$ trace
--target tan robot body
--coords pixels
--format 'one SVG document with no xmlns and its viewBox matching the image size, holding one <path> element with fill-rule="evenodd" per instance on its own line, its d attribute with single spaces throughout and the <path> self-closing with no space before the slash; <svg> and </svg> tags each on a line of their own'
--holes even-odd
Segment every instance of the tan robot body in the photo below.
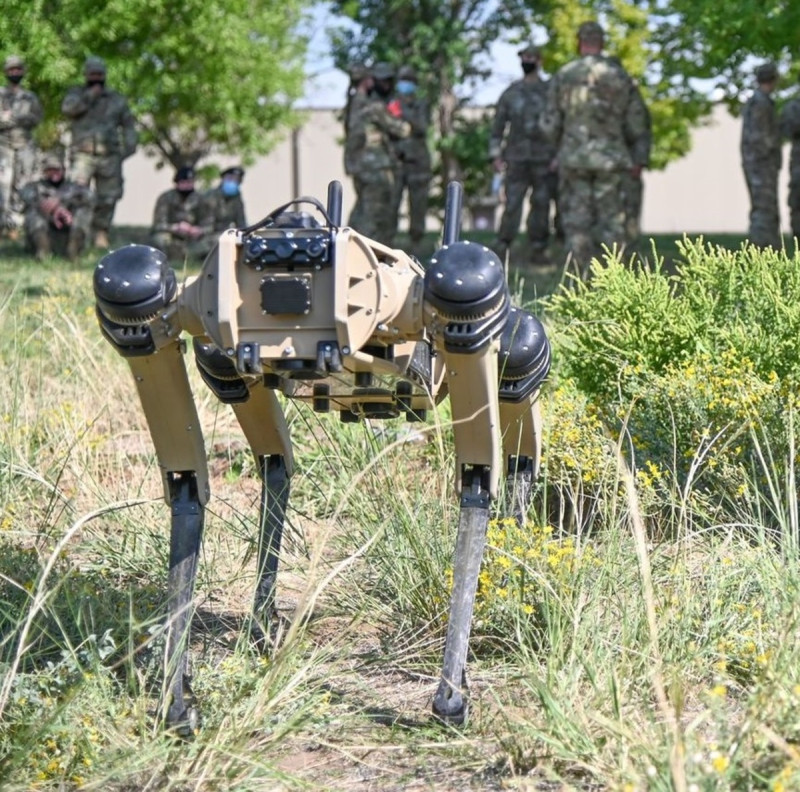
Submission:
<svg viewBox="0 0 800 792">
<path fill-rule="evenodd" d="M 258 645 L 268 649 L 279 551 L 294 459 L 289 431 L 276 393 L 302 401 L 318 412 L 338 412 L 342 421 L 403 417 L 416 421 L 450 392 L 456 457 L 455 488 L 460 504 L 452 596 L 441 679 L 433 703 L 434 714 L 447 722 L 462 723 L 468 710 L 464 689 L 470 623 L 490 510 L 507 479 L 506 507 L 523 520 L 540 456 L 539 386 L 549 370 L 549 346 L 540 323 L 531 314 L 512 307 L 500 260 L 485 246 L 457 241 L 462 189 L 457 183 L 449 186 L 443 244 L 425 269 L 414 258 L 340 226 L 341 186 L 332 182 L 327 209 L 313 199 L 300 199 L 277 210 L 254 228 L 227 230 L 199 275 L 179 286 L 163 252 L 134 244 L 102 258 L 94 274 L 98 316 L 104 334 L 130 365 L 155 447 L 172 516 L 166 662 L 168 693 L 163 712 L 169 726 L 189 732 L 196 726 L 197 712 L 188 684 L 186 653 L 190 608 L 209 487 L 204 443 L 185 367 L 183 332 L 192 337 L 194 356 L 202 378 L 220 400 L 231 405 L 256 458 L 262 483 L 258 577 L 251 632 Z M 311 202 L 325 221 L 324 225 L 288 207 Z"/>
</svg>

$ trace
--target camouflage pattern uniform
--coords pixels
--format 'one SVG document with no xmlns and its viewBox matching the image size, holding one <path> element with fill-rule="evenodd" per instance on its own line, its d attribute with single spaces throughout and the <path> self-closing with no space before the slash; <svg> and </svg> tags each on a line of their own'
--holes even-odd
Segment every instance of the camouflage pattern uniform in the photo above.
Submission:
<svg viewBox="0 0 800 792">
<path fill-rule="evenodd" d="M 33 130 L 41 122 L 43 115 L 42 105 L 35 93 L 20 87 L 9 79 L 8 84 L 0 89 L 0 210 L 2 214 L 2 228 L 15 231 L 23 225 L 23 204 L 20 194 L 22 187 L 34 179 L 36 171 L 37 148 L 33 138 Z M 20 74 L 24 68 L 23 60 L 17 56 L 9 56 L 4 62 L 4 70 L 7 75 L 13 70 Z"/>
<path fill-rule="evenodd" d="M 367 101 L 360 104 L 351 114 L 348 136 L 352 138 L 353 174 L 357 188 L 360 217 L 359 225 L 351 224 L 357 231 L 386 245 L 392 244 L 396 226 L 395 201 L 395 186 L 397 161 L 393 140 L 407 137 L 412 130 L 409 123 L 390 114 L 382 98 L 372 94 Z"/>
<path fill-rule="evenodd" d="M 781 241 L 778 199 L 778 177 L 781 165 L 781 142 L 775 105 L 769 91 L 762 87 L 767 83 L 774 83 L 777 79 L 777 70 L 774 64 L 764 64 L 756 70 L 758 86 L 744 108 L 742 122 L 741 149 L 742 164 L 750 197 L 751 207 L 749 221 L 749 239 L 752 244 L 762 247 L 772 246 L 776 250 L 781 249 Z"/>
<path fill-rule="evenodd" d="M 779 122 L 779 129 L 782 137 L 791 140 L 789 172 L 789 186 L 788 205 L 790 213 L 790 219 L 792 234 L 796 239 L 800 240 L 800 98 L 795 98 L 786 103 L 780 115 Z"/>
<path fill-rule="evenodd" d="M 632 247 L 638 243 L 641 230 L 641 218 L 643 199 L 643 182 L 641 170 L 649 167 L 650 153 L 652 146 L 652 128 L 650 114 L 638 86 L 634 81 L 633 101 L 640 105 L 640 114 L 645 120 L 645 132 L 635 138 L 628 140 L 631 158 L 635 169 L 623 171 L 623 198 L 625 214 L 625 234 L 627 244 Z"/>
<path fill-rule="evenodd" d="M 211 230 L 211 219 L 203 195 L 195 190 L 185 195 L 175 189 L 170 189 L 159 196 L 155 206 L 151 231 L 152 245 L 166 253 L 169 260 L 182 261 L 188 258 L 204 258 L 208 251 L 205 237 Z M 195 240 L 184 238 L 176 235 L 171 228 L 182 221 L 203 228 L 204 235 Z"/>
<path fill-rule="evenodd" d="M 246 228 L 245 210 L 241 194 L 227 195 L 223 192 L 223 186 L 221 184 L 206 192 L 203 198 L 203 206 L 200 213 L 200 225 L 209 225 L 209 231 L 198 244 L 198 249 L 209 252 L 217 245 L 221 232 L 231 228 Z M 239 168 L 232 169 L 223 172 L 222 176 L 231 171 L 238 171 L 243 177 L 243 171 Z"/>
<path fill-rule="evenodd" d="M 431 177 L 431 157 L 428 145 L 428 131 L 430 124 L 430 112 L 427 100 L 413 94 L 397 95 L 403 120 L 410 124 L 412 134 L 395 142 L 395 147 L 399 163 L 395 188 L 395 217 L 399 216 L 399 210 L 402 203 L 403 193 L 407 190 L 409 217 L 409 235 L 413 245 L 418 246 L 424 236 L 428 206 Z M 398 79 L 416 82 L 416 77 L 413 71 L 404 67 L 399 70 Z"/>
<path fill-rule="evenodd" d="M 122 161 L 135 152 L 138 139 L 134 118 L 124 96 L 103 86 L 97 94 L 88 85 L 70 87 L 62 103 L 61 112 L 71 120 L 70 172 L 73 179 L 88 186 L 93 180 L 96 196 L 95 214 L 92 222 L 96 245 L 106 246 L 116 204 L 123 194 Z M 105 73 L 105 65 L 102 59 L 91 57 L 86 60 L 85 73 Z"/>
<path fill-rule="evenodd" d="M 361 143 L 352 132 L 352 119 L 358 116 L 370 101 L 369 97 L 365 91 L 359 90 L 351 96 L 345 109 L 344 126 L 345 126 L 344 161 L 345 173 L 352 178 L 356 197 L 354 204 L 351 211 L 348 223 L 351 228 L 359 229 L 362 225 L 362 204 L 361 200 L 362 184 L 358 176 L 358 160 L 361 148 Z"/>
<path fill-rule="evenodd" d="M 559 199 L 567 249 L 571 252 L 578 273 L 586 278 L 592 257 L 601 255 L 601 246 L 624 245 L 626 236 L 622 186 L 624 173 L 632 168 L 631 141 L 639 141 L 648 131 L 642 103 L 636 102 L 636 88 L 630 76 L 619 63 L 601 54 L 585 54 L 562 67 L 550 82 L 545 112 L 542 119 L 542 129 L 558 147 Z M 602 29 L 595 23 L 584 23 L 580 31 L 598 32 L 602 43 Z"/>
<path fill-rule="evenodd" d="M 542 132 L 539 121 L 545 108 L 548 84 L 534 72 L 512 83 L 501 95 L 496 106 L 489 146 L 489 157 L 492 161 L 500 157 L 506 162 L 505 182 L 506 204 L 500 223 L 496 247 L 502 257 L 518 234 L 525 196 L 530 188 L 530 207 L 527 219 L 527 232 L 535 257 L 547 248 L 550 231 L 550 205 L 556 198 L 556 182 L 551 167 L 555 154 L 555 146 Z M 537 50 L 530 48 L 520 51 L 520 56 L 529 53 L 539 55 Z"/>
<path fill-rule="evenodd" d="M 93 212 L 93 195 L 87 187 L 65 178 L 57 185 L 46 178 L 27 183 L 20 193 L 24 208 L 24 227 L 27 244 L 40 260 L 55 252 L 74 260 L 84 248 L 90 232 Z M 71 224 L 58 227 L 54 222 L 54 212 L 57 207 L 63 207 L 72 214 Z M 46 157 L 43 162 L 43 169 L 51 167 L 64 169 L 59 158 Z"/>
</svg>

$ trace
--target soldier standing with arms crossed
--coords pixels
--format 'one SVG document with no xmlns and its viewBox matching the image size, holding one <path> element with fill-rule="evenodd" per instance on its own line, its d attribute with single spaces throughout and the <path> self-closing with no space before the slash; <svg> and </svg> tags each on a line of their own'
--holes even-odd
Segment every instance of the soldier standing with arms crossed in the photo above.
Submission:
<svg viewBox="0 0 800 792">
<path fill-rule="evenodd" d="M 529 46 L 519 51 L 524 77 L 514 82 L 501 94 L 496 107 L 489 146 L 489 157 L 497 173 L 505 171 L 506 206 L 502 216 L 494 249 L 503 259 L 518 234 L 524 199 L 530 188 L 530 208 L 527 219 L 527 232 L 531 247 L 532 263 L 545 263 L 550 231 L 550 203 L 555 200 L 554 158 L 555 148 L 542 132 L 539 122 L 545 107 L 547 84 L 540 76 L 541 56 L 537 47 Z"/>
<path fill-rule="evenodd" d="M 781 250 L 781 240 L 778 201 L 778 177 L 781 165 L 781 142 L 775 105 L 771 95 L 777 86 L 778 74 L 774 63 L 765 63 L 758 67 L 755 72 L 757 87 L 744 107 L 742 123 L 741 149 L 742 165 L 746 180 L 751 204 L 748 235 L 751 243 L 760 247 L 772 247 L 776 250 Z"/>
<path fill-rule="evenodd" d="M 605 33 L 597 22 L 585 22 L 578 29 L 578 58 L 563 66 L 550 82 L 545 112 L 542 119 L 542 129 L 557 147 L 559 182 L 559 200 L 567 250 L 571 253 L 578 274 L 586 280 L 592 257 L 600 254 L 602 245 L 624 247 L 626 239 L 622 185 L 624 173 L 641 168 L 641 163 L 633 163 L 630 146 L 647 134 L 648 122 L 634 93 L 637 89 L 630 76 L 618 62 L 602 54 Z"/>
<path fill-rule="evenodd" d="M 61 111 L 71 122 L 70 173 L 74 180 L 89 187 L 93 180 L 96 201 L 92 226 L 94 246 L 101 248 L 109 248 L 109 233 L 116 204 L 123 194 L 122 162 L 135 152 L 138 140 L 134 118 L 125 99 L 121 94 L 106 87 L 106 66 L 102 58 L 90 56 L 84 64 L 85 85 L 71 87 L 62 102 Z"/>
<path fill-rule="evenodd" d="M 22 188 L 33 180 L 36 170 L 37 149 L 33 139 L 33 130 L 41 122 L 43 115 L 42 105 L 36 94 L 19 86 L 25 74 L 25 64 L 20 56 L 10 55 L 5 59 L 4 68 L 7 84 L 0 89 L 0 210 L 2 214 L 2 227 L 11 239 L 16 239 L 23 224 L 23 203 L 20 196 Z"/>
<path fill-rule="evenodd" d="M 427 101 L 418 95 L 417 77 L 414 69 L 408 66 L 404 66 L 399 69 L 395 91 L 400 111 L 401 117 L 411 125 L 411 133 L 409 137 L 398 140 L 396 146 L 399 163 L 398 179 L 395 189 L 395 216 L 398 216 L 404 192 L 407 192 L 409 216 L 409 235 L 413 251 L 418 252 L 424 235 L 427 215 L 431 174 L 431 159 L 427 138 L 430 121 L 430 115 Z"/>
</svg>

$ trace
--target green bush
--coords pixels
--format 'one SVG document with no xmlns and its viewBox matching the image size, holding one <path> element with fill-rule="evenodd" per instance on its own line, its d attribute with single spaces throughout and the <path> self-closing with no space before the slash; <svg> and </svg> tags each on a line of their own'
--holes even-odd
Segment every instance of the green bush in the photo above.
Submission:
<svg viewBox="0 0 800 792">
<path fill-rule="evenodd" d="M 775 482 L 783 482 L 793 458 L 793 414 L 800 375 L 800 258 L 746 246 L 734 251 L 686 240 L 679 244 L 681 259 L 674 274 L 668 274 L 662 263 L 629 265 L 615 257 L 594 265 L 592 281 L 552 297 L 548 309 L 558 361 L 557 377 L 574 383 L 614 436 L 623 436 L 622 447 L 637 472 L 645 503 L 676 499 L 700 498 L 712 520 L 734 519 L 737 503 L 754 486 L 765 491 Z"/>
</svg>

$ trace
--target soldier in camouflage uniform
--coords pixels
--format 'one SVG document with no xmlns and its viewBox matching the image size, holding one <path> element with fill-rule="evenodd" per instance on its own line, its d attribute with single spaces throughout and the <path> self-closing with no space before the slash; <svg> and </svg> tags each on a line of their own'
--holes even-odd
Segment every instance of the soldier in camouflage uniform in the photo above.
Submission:
<svg viewBox="0 0 800 792">
<path fill-rule="evenodd" d="M 546 108 L 542 120 L 542 130 L 556 144 L 559 174 L 559 200 L 566 245 L 580 276 L 587 278 L 592 257 L 600 255 L 602 246 L 624 246 L 626 238 L 622 186 L 624 174 L 643 165 L 631 159 L 631 146 L 647 133 L 647 121 L 635 96 L 636 87 L 630 76 L 619 63 L 603 55 L 604 31 L 595 21 L 581 24 L 578 33 L 579 58 L 563 66 L 549 83 Z"/>
<path fill-rule="evenodd" d="M 153 246 L 163 251 L 171 261 L 182 262 L 188 257 L 195 259 L 203 259 L 208 251 L 205 239 L 211 230 L 211 219 L 207 211 L 207 206 L 201 194 L 195 191 L 195 170 L 189 166 L 183 166 L 177 170 L 174 179 L 175 187 L 161 194 L 158 198 L 155 206 L 151 233 Z"/>
<path fill-rule="evenodd" d="M 540 76 L 541 57 L 538 48 L 530 46 L 519 51 L 524 77 L 512 83 L 501 95 L 496 106 L 489 146 L 489 156 L 497 172 L 505 171 L 506 206 L 501 219 L 495 249 L 502 259 L 518 234 L 525 195 L 530 189 L 530 207 L 527 219 L 527 230 L 534 262 L 541 262 L 544 258 L 550 235 L 550 208 L 556 197 L 555 164 L 555 148 L 542 132 L 539 123 L 545 105 L 547 84 Z"/>
<path fill-rule="evenodd" d="M 202 224 L 211 227 L 209 231 L 198 246 L 199 250 L 211 251 L 218 242 L 219 237 L 222 232 L 231 228 L 244 228 L 246 224 L 244 206 L 241 194 L 241 185 L 244 175 L 244 169 L 238 166 L 232 166 L 220 172 L 220 184 L 207 192 L 203 198 L 204 205 L 201 212 Z"/>
<path fill-rule="evenodd" d="M 34 179 L 36 171 L 37 148 L 33 140 L 33 130 L 42 121 L 43 111 L 39 99 L 33 92 L 21 88 L 20 84 L 25 72 L 25 64 L 19 56 L 11 55 L 4 61 L 4 70 L 7 80 L 6 86 L 0 88 L 0 210 L 2 214 L 2 228 L 7 231 L 10 237 L 15 239 L 23 223 L 23 206 L 20 195 L 21 188 Z"/>
<path fill-rule="evenodd" d="M 652 144 L 652 133 L 651 116 L 638 86 L 634 80 L 633 101 L 640 105 L 639 113 L 645 120 L 646 132 L 633 138 L 628 141 L 633 167 L 623 172 L 623 198 L 625 214 L 625 225 L 626 241 L 629 247 L 633 248 L 638 244 L 641 228 L 641 216 L 643 200 L 643 186 L 642 171 L 649 167 L 650 155 Z"/>
<path fill-rule="evenodd" d="M 782 137 L 791 141 L 789 173 L 789 190 L 788 203 L 792 235 L 800 242 L 800 97 L 789 100 L 784 106 L 779 117 L 779 130 Z"/>
<path fill-rule="evenodd" d="M 394 89 L 402 118 L 411 125 L 411 133 L 408 137 L 397 140 L 395 145 L 399 163 L 395 188 L 395 218 L 398 217 L 403 195 L 407 190 L 409 218 L 409 234 L 412 246 L 417 250 L 424 236 L 431 178 L 431 157 L 427 140 L 430 123 L 430 113 L 427 101 L 417 94 L 417 80 L 415 71 L 411 67 L 403 66 L 398 70 L 398 79 Z"/>
<path fill-rule="evenodd" d="M 778 74 L 775 64 L 767 62 L 756 69 L 757 86 L 744 108 L 742 122 L 741 149 L 742 164 L 750 197 L 751 205 L 748 236 L 751 243 L 761 247 L 771 246 L 778 251 L 781 247 L 781 241 L 778 199 L 778 177 L 781 165 L 781 142 L 775 105 L 771 95 L 777 86 Z"/>
<path fill-rule="evenodd" d="M 357 190 L 357 199 L 360 210 L 359 224 L 350 224 L 359 232 L 388 246 L 392 245 L 396 224 L 395 201 L 395 185 L 398 162 L 394 144 L 395 140 L 409 136 L 412 126 L 400 116 L 400 109 L 386 105 L 393 89 L 394 69 L 387 63 L 377 63 L 372 71 L 373 85 L 366 102 L 362 103 L 351 115 L 348 137 L 352 138 L 353 174 Z"/>
<path fill-rule="evenodd" d="M 355 136 L 350 133 L 352 120 L 369 100 L 369 94 L 373 84 L 372 76 L 367 66 L 361 63 L 356 63 L 351 66 L 349 70 L 351 81 L 348 91 L 347 101 L 342 118 L 344 129 L 344 172 L 353 179 L 356 198 L 348 222 L 350 227 L 357 228 L 361 227 L 361 215 L 362 209 L 359 197 L 361 187 L 356 173 L 358 156 L 361 144 L 357 145 Z"/>
<path fill-rule="evenodd" d="M 24 209 L 24 227 L 27 244 L 39 260 L 47 258 L 54 252 L 65 255 L 71 260 L 76 260 L 84 248 L 90 231 L 93 212 L 93 196 L 87 187 L 65 178 L 64 166 L 60 157 L 50 154 L 43 158 L 42 167 L 43 177 L 37 181 L 29 182 L 22 190 L 20 194 Z"/>
<path fill-rule="evenodd" d="M 70 172 L 75 180 L 88 186 L 93 182 L 96 196 L 95 214 L 93 221 L 93 242 L 98 247 L 105 248 L 109 246 L 108 236 L 116 204 L 123 194 L 122 162 L 135 152 L 138 140 L 134 118 L 125 99 L 121 94 L 106 87 L 106 65 L 100 57 L 88 57 L 84 65 L 85 85 L 70 88 L 61 104 L 62 113 L 71 121 Z"/>
</svg>

